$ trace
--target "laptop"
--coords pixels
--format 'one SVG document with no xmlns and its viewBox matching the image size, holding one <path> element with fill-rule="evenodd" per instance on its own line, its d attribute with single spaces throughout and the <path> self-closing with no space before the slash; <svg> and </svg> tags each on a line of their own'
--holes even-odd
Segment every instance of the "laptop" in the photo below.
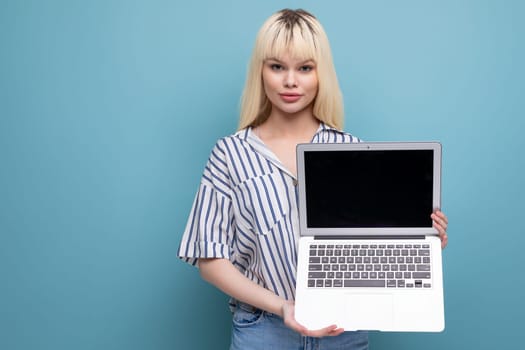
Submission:
<svg viewBox="0 0 525 350">
<path fill-rule="evenodd" d="M 357 330 L 441 332 L 444 328 L 444 308 L 441 245 L 437 230 L 433 226 L 430 216 L 433 211 L 440 208 L 441 178 L 441 144 L 437 142 L 413 142 L 365 143 L 299 144 L 297 150 L 300 233 L 295 308 L 296 321 L 310 329 L 318 329 L 334 324 L 348 331 Z"/>
</svg>

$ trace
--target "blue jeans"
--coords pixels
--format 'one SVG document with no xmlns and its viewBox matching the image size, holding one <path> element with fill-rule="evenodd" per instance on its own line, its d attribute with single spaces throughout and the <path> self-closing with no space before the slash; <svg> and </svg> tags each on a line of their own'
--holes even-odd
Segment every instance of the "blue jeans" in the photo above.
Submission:
<svg viewBox="0 0 525 350">
<path fill-rule="evenodd" d="M 230 350 L 324 350 L 364 350 L 368 349 L 368 332 L 345 332 L 339 336 L 333 337 L 315 338 L 303 336 L 285 326 L 283 320 L 279 316 L 263 311 L 254 308 L 245 304 L 241 304 L 236 307 L 233 316 L 233 324 Z"/>
</svg>

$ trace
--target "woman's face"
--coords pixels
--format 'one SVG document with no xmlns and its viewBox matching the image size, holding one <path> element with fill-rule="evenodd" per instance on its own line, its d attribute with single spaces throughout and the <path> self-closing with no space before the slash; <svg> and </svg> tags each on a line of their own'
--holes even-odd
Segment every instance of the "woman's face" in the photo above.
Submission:
<svg viewBox="0 0 525 350">
<path fill-rule="evenodd" d="M 313 102 L 317 94 L 318 88 L 318 80 L 316 66 L 314 60 L 309 60 L 305 61 L 292 58 L 288 53 L 282 57 L 266 59 L 263 65 L 262 76 L 264 89 L 265 93 L 272 105 L 272 113 L 296 114 L 303 111 L 308 108 L 313 108 Z"/>
</svg>

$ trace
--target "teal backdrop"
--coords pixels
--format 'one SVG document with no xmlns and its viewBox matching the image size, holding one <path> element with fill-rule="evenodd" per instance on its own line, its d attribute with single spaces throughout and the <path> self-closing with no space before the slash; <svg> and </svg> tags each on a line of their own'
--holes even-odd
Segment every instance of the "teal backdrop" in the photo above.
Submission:
<svg viewBox="0 0 525 350">
<path fill-rule="evenodd" d="M 366 140 L 440 140 L 443 145 L 443 209 L 450 218 L 450 245 L 444 252 L 446 330 L 441 333 L 372 333 L 371 349 L 519 349 L 525 309 L 523 262 L 524 141 L 525 2 L 508 0 L 238 1 L 118 1 L 0 0 L 0 350 L 116 349 L 228 349 L 230 322 L 226 296 L 201 280 L 196 269 L 179 261 L 175 255 L 205 163 L 215 140 L 236 130 L 239 100 L 255 35 L 263 20 L 282 7 L 310 9 L 321 21 L 330 37 L 338 75 L 345 98 L 346 130 Z"/>
</svg>

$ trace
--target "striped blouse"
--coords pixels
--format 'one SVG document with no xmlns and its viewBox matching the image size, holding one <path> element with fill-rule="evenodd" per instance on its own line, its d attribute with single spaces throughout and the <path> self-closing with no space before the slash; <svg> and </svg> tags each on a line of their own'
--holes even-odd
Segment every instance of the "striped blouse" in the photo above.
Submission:
<svg viewBox="0 0 525 350">
<path fill-rule="evenodd" d="M 250 127 L 218 141 L 212 151 L 204 171 L 199 189 L 196 195 L 177 255 L 185 261 L 196 266 L 199 258 L 225 258 L 230 260 L 246 277 L 286 299 L 294 300 L 295 290 L 297 255 L 297 246 L 299 235 L 298 201 L 295 176 L 286 169 L 273 153 L 253 132 Z M 321 124 L 311 143 L 335 143 L 360 142 L 356 137 Z"/>
</svg>

